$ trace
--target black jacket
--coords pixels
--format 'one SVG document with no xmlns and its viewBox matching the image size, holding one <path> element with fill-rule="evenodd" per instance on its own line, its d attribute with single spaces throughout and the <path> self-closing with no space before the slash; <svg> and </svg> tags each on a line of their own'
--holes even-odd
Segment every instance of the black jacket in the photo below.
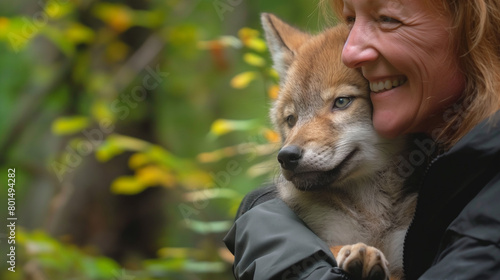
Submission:
<svg viewBox="0 0 500 280">
<path fill-rule="evenodd" d="M 482 122 L 458 142 L 453 148 L 434 159 L 427 167 L 421 181 L 416 213 L 406 236 L 404 250 L 404 268 L 407 279 L 500 279 L 500 111 L 492 119 Z M 327 245 L 312 233 L 294 213 L 283 202 L 276 198 L 276 192 L 272 186 L 252 192 L 245 198 L 238 213 L 239 217 L 224 240 L 227 246 L 235 256 L 234 271 L 236 279 L 350 279 L 336 265 Z"/>
</svg>

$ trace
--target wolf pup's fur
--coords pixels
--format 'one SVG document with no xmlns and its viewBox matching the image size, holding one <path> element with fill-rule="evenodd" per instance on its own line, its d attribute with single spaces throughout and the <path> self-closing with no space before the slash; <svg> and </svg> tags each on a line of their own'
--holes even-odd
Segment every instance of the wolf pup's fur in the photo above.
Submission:
<svg viewBox="0 0 500 280">
<path fill-rule="evenodd" d="M 372 109 L 369 97 L 369 86 L 359 71 L 346 67 L 341 60 L 341 52 L 348 33 L 347 26 L 339 25 L 314 36 L 291 27 L 273 15 L 264 13 L 261 18 L 275 68 L 280 74 L 280 93 L 271 110 L 271 119 L 282 137 L 283 145 L 278 154 L 282 172 L 277 184 L 281 198 L 296 212 L 313 231 L 331 246 L 343 246 L 336 257 L 339 266 L 359 279 L 402 278 L 402 254 L 404 237 L 415 208 L 416 194 L 404 188 L 404 179 L 399 176 L 395 159 L 405 146 L 405 140 L 389 140 L 379 137 L 374 130 L 371 117 Z"/>
</svg>

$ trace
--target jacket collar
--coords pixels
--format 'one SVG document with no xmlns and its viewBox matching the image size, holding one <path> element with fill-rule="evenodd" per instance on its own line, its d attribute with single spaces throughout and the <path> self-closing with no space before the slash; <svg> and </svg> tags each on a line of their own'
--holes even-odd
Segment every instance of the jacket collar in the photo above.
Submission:
<svg viewBox="0 0 500 280">
<path fill-rule="evenodd" d="M 500 153 L 500 110 L 489 118 L 483 121 L 475 127 L 447 152 L 447 154 L 461 153 L 466 153 L 468 157 L 472 157 L 479 156 L 480 158 L 484 157 L 493 156 Z"/>
</svg>

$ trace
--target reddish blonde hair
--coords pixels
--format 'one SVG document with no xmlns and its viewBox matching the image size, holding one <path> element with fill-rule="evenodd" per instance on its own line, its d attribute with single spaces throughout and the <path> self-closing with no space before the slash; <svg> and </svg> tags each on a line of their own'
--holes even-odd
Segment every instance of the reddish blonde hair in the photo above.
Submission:
<svg viewBox="0 0 500 280">
<path fill-rule="evenodd" d="M 427 4 L 439 9 L 452 19 L 451 39 L 456 47 L 457 54 L 459 58 L 460 67 L 464 74 L 466 82 L 465 89 L 458 103 L 454 106 L 443 112 L 444 126 L 433 132 L 431 136 L 447 148 L 451 147 L 481 121 L 491 116 L 500 109 L 500 0 L 426 0 Z M 329 5 L 336 18 L 342 20 L 343 0 L 320 0 L 322 7 Z"/>
</svg>

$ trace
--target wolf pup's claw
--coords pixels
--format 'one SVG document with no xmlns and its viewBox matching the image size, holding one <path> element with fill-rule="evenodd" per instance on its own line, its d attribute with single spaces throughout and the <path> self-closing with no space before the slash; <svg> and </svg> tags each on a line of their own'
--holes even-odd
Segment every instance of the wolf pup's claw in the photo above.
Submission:
<svg viewBox="0 0 500 280">
<path fill-rule="evenodd" d="M 376 248 L 367 245 L 363 243 L 358 243 L 356 244 L 343 246 L 338 253 L 337 260 L 340 268 L 352 275 L 353 279 L 359 280 L 363 279 L 376 280 L 389 280 L 389 275 L 388 262 L 382 252 Z"/>
</svg>

